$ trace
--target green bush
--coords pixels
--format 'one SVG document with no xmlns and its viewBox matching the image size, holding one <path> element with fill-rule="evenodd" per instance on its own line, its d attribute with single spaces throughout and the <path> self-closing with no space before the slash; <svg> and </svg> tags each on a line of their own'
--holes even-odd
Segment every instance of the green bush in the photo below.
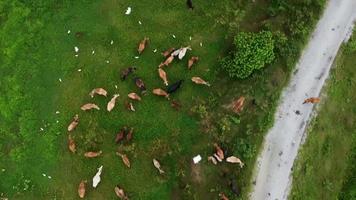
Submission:
<svg viewBox="0 0 356 200">
<path fill-rule="evenodd" d="M 272 33 L 269 31 L 262 31 L 258 33 L 246 32 L 242 32 L 237 35 L 234 40 L 235 49 L 233 53 L 229 56 L 222 60 L 222 68 L 226 70 L 232 78 L 237 78 L 244 79 L 251 75 L 254 71 L 263 68 L 267 64 L 271 63 L 275 59 L 274 50 L 274 42 Z"/>
</svg>

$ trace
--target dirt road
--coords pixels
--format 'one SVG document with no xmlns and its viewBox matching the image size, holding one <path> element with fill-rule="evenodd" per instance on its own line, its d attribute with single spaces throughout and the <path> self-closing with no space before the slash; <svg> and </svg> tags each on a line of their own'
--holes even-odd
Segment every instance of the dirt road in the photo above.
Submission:
<svg viewBox="0 0 356 200">
<path fill-rule="evenodd" d="M 309 104 L 301 104 L 307 97 L 318 97 L 325 81 L 328 76 L 330 68 L 340 46 L 352 31 L 352 26 L 353 22 L 356 18 L 356 0 L 330 0 L 327 5 L 326 9 L 301 57 L 289 84 L 282 94 L 281 100 L 275 116 L 275 121 L 273 126 L 269 131 L 265 138 L 264 146 L 257 161 L 252 192 L 249 199 L 258 200 L 276 200 L 287 199 L 292 181 L 291 173 L 293 164 L 298 152 L 298 150 L 305 136 L 305 130 L 313 110 L 313 105 Z"/>
</svg>

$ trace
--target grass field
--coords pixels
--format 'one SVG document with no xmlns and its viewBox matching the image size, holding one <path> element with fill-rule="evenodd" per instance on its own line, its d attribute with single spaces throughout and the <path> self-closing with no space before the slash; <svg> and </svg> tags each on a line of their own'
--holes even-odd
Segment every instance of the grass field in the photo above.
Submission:
<svg viewBox="0 0 356 200">
<path fill-rule="evenodd" d="M 127 1 L 107 0 L 94 2 L 82 1 L 17 1 L 5 0 L 0 3 L 0 69 L 0 133 L 0 196 L 12 199 L 77 199 L 77 188 L 80 180 L 91 180 L 99 166 L 103 165 L 102 181 L 97 189 L 88 188 L 87 199 L 115 199 L 113 188 L 117 184 L 123 187 L 132 199 L 216 199 L 221 191 L 234 198 L 229 188 L 229 182 L 235 179 L 244 196 L 247 192 L 254 161 L 265 132 L 271 124 L 274 111 L 281 90 L 288 80 L 289 75 L 303 45 L 307 39 L 313 24 L 321 12 L 323 4 L 315 2 L 298 7 L 291 12 L 278 10 L 271 15 L 269 1 L 248 2 L 227 0 L 212 2 L 197 0 L 195 11 L 188 11 L 184 1 Z M 230 50 L 233 36 L 239 31 L 258 31 L 262 29 L 285 32 L 289 46 L 272 65 L 245 80 L 229 80 L 227 75 L 219 70 L 219 60 Z M 157 67 L 163 59 L 160 52 L 170 47 L 179 47 L 191 44 L 192 49 L 187 56 L 197 55 L 201 59 L 191 71 L 186 70 L 187 58 L 180 62 L 174 62 L 166 71 L 171 82 L 184 78 L 183 87 L 170 97 L 181 102 L 183 108 L 178 112 L 171 108 L 167 100 L 149 94 L 143 97 L 143 101 L 135 103 L 136 113 L 128 112 L 123 105 L 129 92 L 139 92 L 130 78 L 124 82 L 119 80 L 119 73 L 121 69 L 134 65 L 138 67 L 136 74 L 144 80 L 148 88 L 164 87 L 157 73 Z M 214 141 L 220 143 L 229 155 L 233 154 L 242 158 L 247 167 L 240 169 L 234 165 L 221 164 L 217 167 L 207 162 L 206 157 L 212 153 Z M 136 128 L 132 144 L 119 146 L 114 143 L 115 135 L 124 124 Z M 72 135 L 77 144 L 77 154 L 71 154 L 67 147 L 67 133 L 66 128 L 76 113 L 80 115 L 80 124 Z M 307 17 L 307 22 L 301 21 L 303 30 L 294 35 L 287 15 L 296 15 L 305 7 L 314 8 Z M 238 117 L 222 107 L 242 95 L 246 97 L 244 112 Z M 95 87 L 107 88 L 110 98 L 96 97 L 92 100 L 88 94 Z M 131 161 L 132 169 L 127 169 L 115 154 L 118 148 L 127 153 Z M 193 76 L 200 76 L 214 84 L 211 88 L 191 84 L 189 79 Z M 79 107 L 86 102 L 95 102 L 101 107 L 100 111 L 82 112 Z M 111 113 L 105 111 L 106 104 L 114 93 L 120 94 L 116 107 Z M 136 49 L 139 42 L 146 36 L 150 38 L 149 46 L 139 58 Z M 102 150 L 103 156 L 93 159 L 87 159 L 82 156 L 83 152 Z M 166 174 L 161 177 L 151 163 L 153 158 L 158 158 Z M 205 158 L 200 165 L 191 165 L 191 158 L 199 153 Z M 132 6 L 132 13 L 128 15 L 123 14 L 128 6 Z M 74 46 L 80 47 L 77 58 L 74 51 Z M 75 36 L 80 31 L 79 37 Z"/>
<path fill-rule="evenodd" d="M 355 128 L 356 110 L 354 102 L 356 101 L 355 89 L 356 87 L 355 59 L 356 53 L 355 48 L 352 53 L 350 45 L 344 45 L 335 62 L 335 67 L 332 71 L 331 75 L 324 92 L 326 96 L 320 106 L 318 115 L 311 125 L 308 133 L 308 137 L 298 157 L 294 172 L 293 187 L 290 199 L 300 200 L 301 199 L 349 199 L 347 200 L 356 199 L 355 192 L 355 159 L 356 135 Z M 350 43 L 356 44 L 356 37 L 355 35 Z"/>
</svg>

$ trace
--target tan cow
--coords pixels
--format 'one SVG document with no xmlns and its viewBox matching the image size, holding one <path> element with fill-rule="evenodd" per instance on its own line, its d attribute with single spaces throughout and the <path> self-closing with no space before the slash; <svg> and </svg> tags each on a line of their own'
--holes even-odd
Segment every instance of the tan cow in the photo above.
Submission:
<svg viewBox="0 0 356 200">
<path fill-rule="evenodd" d="M 159 161 L 158 161 L 155 159 L 153 159 L 153 163 L 154 167 L 158 170 L 160 174 L 164 174 L 165 172 L 161 169 L 161 165 L 160 165 Z"/>
<path fill-rule="evenodd" d="M 108 112 L 112 111 L 112 110 L 115 106 L 116 100 L 120 95 L 119 94 L 115 94 L 109 102 L 108 101 L 107 107 L 107 111 L 110 111 Z"/>
<path fill-rule="evenodd" d="M 305 99 L 305 102 L 304 100 L 303 104 L 310 103 L 314 104 L 315 103 L 319 103 L 320 102 L 320 98 L 316 97 L 313 97 Z"/>
<path fill-rule="evenodd" d="M 85 153 L 84 152 L 84 156 L 88 158 L 94 158 L 100 156 L 102 153 L 102 151 L 94 152 L 90 151 Z"/>
<path fill-rule="evenodd" d="M 73 131 L 75 129 L 79 122 L 79 118 L 78 114 L 76 114 L 73 119 L 73 120 L 69 125 L 67 129 L 69 132 Z"/>
<path fill-rule="evenodd" d="M 93 98 L 95 94 L 101 95 L 107 97 L 107 91 L 105 89 L 101 88 L 96 88 L 92 90 L 89 94 L 91 97 L 92 98 Z"/>
<path fill-rule="evenodd" d="M 130 168 L 130 162 L 126 154 L 122 154 L 118 152 L 116 152 L 116 155 L 120 156 L 124 164 L 129 168 Z"/>
<path fill-rule="evenodd" d="M 226 158 L 226 162 L 232 163 L 236 163 L 239 164 L 241 168 L 243 168 L 244 164 L 240 159 L 234 156 L 231 156 Z"/>
<path fill-rule="evenodd" d="M 84 111 L 93 109 L 100 110 L 100 109 L 96 104 L 92 103 L 86 103 L 88 104 L 83 104 L 85 105 L 81 106 L 81 110 L 83 110 Z"/>
<path fill-rule="evenodd" d="M 199 77 L 193 77 L 191 78 L 192 82 L 193 82 L 197 84 L 204 85 L 206 85 L 210 87 L 211 85 L 207 82 L 201 78 Z"/>
<path fill-rule="evenodd" d="M 200 59 L 198 58 L 200 57 L 195 56 L 191 57 L 188 61 L 188 69 L 190 70 L 192 68 L 193 64 L 194 64 Z"/>
<path fill-rule="evenodd" d="M 128 96 L 130 99 L 141 101 L 141 98 L 138 94 L 134 93 L 129 93 Z"/>
<path fill-rule="evenodd" d="M 229 200 L 229 198 L 223 193 L 219 193 L 220 200 Z"/>
<path fill-rule="evenodd" d="M 129 199 L 122 188 L 118 185 L 117 185 L 114 190 L 116 195 L 118 196 L 116 197 L 118 197 L 122 200 L 129 200 Z"/>
<path fill-rule="evenodd" d="M 86 180 L 82 180 L 79 185 L 78 188 L 78 194 L 80 198 L 84 198 L 85 197 L 85 193 L 86 191 L 85 184 L 88 182 Z"/>
<path fill-rule="evenodd" d="M 167 92 L 160 88 L 156 88 L 155 90 L 154 88 L 152 92 L 154 92 L 152 93 L 158 96 L 163 96 L 167 98 L 169 101 L 169 94 Z"/>
<path fill-rule="evenodd" d="M 148 36 L 147 38 L 146 36 L 139 44 L 138 49 L 138 53 L 141 54 L 144 50 L 149 40 Z"/>
<path fill-rule="evenodd" d="M 158 68 L 158 72 L 160 77 L 164 82 L 165 85 L 168 86 L 167 74 L 166 73 L 162 68 Z"/>
<path fill-rule="evenodd" d="M 168 57 L 164 62 L 159 65 L 160 68 L 164 66 L 165 64 L 165 66 L 169 66 L 170 62 L 171 64 L 174 59 L 174 55 L 173 57 L 172 55 Z"/>
<path fill-rule="evenodd" d="M 76 152 L 76 146 L 75 142 L 72 138 L 70 134 L 68 137 L 68 147 L 71 152 L 74 153 Z"/>
</svg>

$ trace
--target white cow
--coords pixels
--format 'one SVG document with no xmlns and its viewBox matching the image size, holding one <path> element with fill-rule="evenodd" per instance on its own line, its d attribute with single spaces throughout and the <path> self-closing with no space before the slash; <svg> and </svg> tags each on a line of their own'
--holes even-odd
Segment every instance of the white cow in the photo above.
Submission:
<svg viewBox="0 0 356 200">
<path fill-rule="evenodd" d="M 98 169 L 98 171 L 94 177 L 93 178 L 93 186 L 95 189 L 100 182 L 101 180 L 100 174 L 101 176 L 103 166 L 100 166 Z"/>
</svg>

